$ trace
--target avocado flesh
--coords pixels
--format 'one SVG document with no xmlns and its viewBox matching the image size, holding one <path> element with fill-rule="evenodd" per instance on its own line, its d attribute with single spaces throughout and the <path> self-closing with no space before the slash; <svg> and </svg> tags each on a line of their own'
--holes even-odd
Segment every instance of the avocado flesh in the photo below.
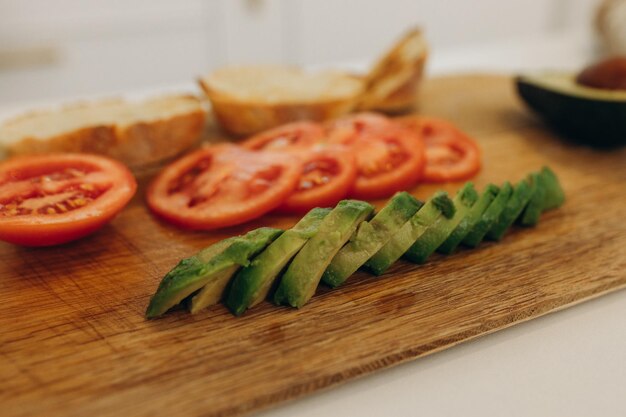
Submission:
<svg viewBox="0 0 626 417">
<path fill-rule="evenodd" d="M 449 218 L 443 217 L 441 218 L 423 234 L 417 239 L 405 254 L 404 257 L 413 262 L 421 264 L 425 262 L 428 258 L 450 235 L 459 224 L 466 218 L 472 207 L 478 199 L 478 195 L 471 182 L 468 182 L 460 189 L 454 198 L 453 202 L 456 210 L 453 216 Z"/>
<path fill-rule="evenodd" d="M 549 124 L 569 138 L 579 142 L 598 147 L 613 147 L 626 145 L 626 91 L 600 89 L 583 86 L 575 82 L 575 74 L 555 73 L 546 73 L 519 77 L 516 80 L 518 92 L 522 99 Z"/>
<path fill-rule="evenodd" d="M 512 193 L 503 210 L 498 218 L 490 228 L 486 236 L 488 239 L 497 241 L 501 240 L 508 229 L 520 215 L 529 202 L 536 190 L 536 183 L 531 183 L 526 180 L 522 180 L 515 185 Z"/>
<path fill-rule="evenodd" d="M 342 284 L 382 247 L 419 209 L 424 204 L 406 192 L 400 192 L 393 196 L 386 206 L 369 221 L 361 223 L 353 237 L 349 241 L 334 257 L 322 277 L 322 281 L 333 288 Z"/>
<path fill-rule="evenodd" d="M 213 260 L 219 267 L 214 269 L 210 275 L 206 283 L 198 293 L 191 298 L 189 305 L 189 309 L 191 313 L 196 313 L 209 306 L 217 303 L 222 299 L 225 290 L 233 275 L 241 267 L 248 266 L 252 257 L 259 253 L 284 232 L 282 230 L 272 228 L 264 227 L 252 231 L 241 237 L 236 239 L 222 254 L 216 256 Z"/>
<path fill-rule="evenodd" d="M 535 190 L 522 214 L 517 222 L 523 226 L 535 226 L 538 222 L 544 206 L 546 191 L 546 184 L 543 177 L 540 172 L 534 172 L 529 175 L 527 180 L 531 183 L 535 185 Z"/>
<path fill-rule="evenodd" d="M 169 272 L 163 278 L 149 304 L 146 313 L 146 318 L 153 318 L 161 315 L 190 295 L 217 279 L 224 280 L 223 276 L 228 274 L 230 269 L 248 263 L 246 257 L 248 253 L 272 240 L 282 232 L 278 229 L 262 228 L 250 232 L 243 236 L 229 238 L 208 247 L 191 257 L 184 259 Z M 244 248 L 249 245 L 248 251 Z"/>
<path fill-rule="evenodd" d="M 211 305 L 217 304 L 221 299 L 225 289 L 234 274 L 241 266 L 227 261 L 221 268 L 216 268 L 210 275 L 209 279 L 199 292 L 191 298 L 188 308 L 191 313 L 194 314 Z"/>
<path fill-rule="evenodd" d="M 442 217 L 451 218 L 455 212 L 455 207 L 453 202 L 445 192 L 439 191 L 419 209 L 415 215 L 409 219 L 385 245 L 366 262 L 366 266 L 376 275 L 381 275 L 406 252 L 417 239 L 421 236 L 434 224 Z"/>
<path fill-rule="evenodd" d="M 545 186 L 545 192 L 543 208 L 544 211 L 560 207 L 565 202 L 565 195 L 557 177 L 553 171 L 548 167 L 542 167 L 541 173 Z"/>
<path fill-rule="evenodd" d="M 317 233 L 300 250 L 286 270 L 274 295 L 275 304 L 287 304 L 293 307 L 301 308 L 313 296 L 322 276 L 332 259 L 353 234 L 360 223 L 367 219 L 373 211 L 374 207 L 366 202 L 354 200 L 343 200 L 327 215 L 320 225 Z"/>
<path fill-rule="evenodd" d="M 444 254 L 450 254 L 454 252 L 458 246 L 474 227 L 480 219 L 482 215 L 497 195 L 499 188 L 493 184 L 489 184 L 481 195 L 476 203 L 474 204 L 465 217 L 454 230 L 450 236 L 440 245 L 437 251 Z"/>
<path fill-rule="evenodd" d="M 164 313 L 172 307 L 178 304 L 186 297 L 204 286 L 207 281 L 207 265 L 212 258 L 221 253 L 232 244 L 236 237 L 232 237 L 216 243 L 204 249 L 195 255 L 182 260 L 170 271 L 164 276 L 159 285 L 156 292 L 152 297 L 149 303 L 146 313 L 146 318 L 151 318 L 156 317 Z"/>
<path fill-rule="evenodd" d="M 513 190 L 511 185 L 508 181 L 503 184 L 495 198 L 482 215 L 479 220 L 462 241 L 463 244 L 470 247 L 476 247 L 483 239 L 492 226 L 498 219 L 511 195 Z"/>
<path fill-rule="evenodd" d="M 300 250 L 308 240 L 316 234 L 322 221 L 331 210 L 323 208 L 315 208 L 310 211 L 292 228 L 286 231 L 266 248 L 263 252 L 253 259 L 249 265 L 241 269 L 235 277 L 226 299 L 226 304 L 233 314 L 240 315 L 266 298 L 273 284 L 280 273 L 288 263 Z"/>
</svg>

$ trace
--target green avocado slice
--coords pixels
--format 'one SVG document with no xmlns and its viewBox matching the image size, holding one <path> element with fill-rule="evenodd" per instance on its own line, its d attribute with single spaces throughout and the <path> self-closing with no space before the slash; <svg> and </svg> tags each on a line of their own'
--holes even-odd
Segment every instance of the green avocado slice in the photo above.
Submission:
<svg viewBox="0 0 626 417">
<path fill-rule="evenodd" d="M 332 287 L 336 287 L 342 284 L 385 244 L 419 209 L 424 204 L 406 192 L 400 192 L 393 196 L 386 206 L 369 221 L 360 224 L 355 234 L 343 248 L 334 257 L 322 277 L 322 281 Z"/>
<path fill-rule="evenodd" d="M 317 233 L 300 250 L 286 270 L 274 295 L 275 304 L 287 304 L 300 309 L 314 294 L 322 275 L 335 255 L 354 233 L 360 223 L 367 219 L 375 208 L 367 202 L 355 200 L 343 200 L 328 214 L 322 222 Z"/>
<path fill-rule="evenodd" d="M 508 229 L 520 215 L 531 199 L 537 188 L 536 182 L 529 182 L 526 180 L 522 180 L 516 184 L 513 191 L 502 212 L 495 223 L 492 225 L 487 234 L 488 239 L 497 241 L 501 240 Z"/>
<path fill-rule="evenodd" d="M 545 198 L 543 208 L 544 211 L 560 207 L 564 203 L 565 199 L 565 195 L 557 177 L 553 171 L 548 167 L 542 167 L 541 173 L 545 186 L 546 184 Z"/>
<path fill-rule="evenodd" d="M 288 263 L 300 250 L 309 239 L 316 234 L 321 223 L 331 210 L 324 208 L 315 208 L 310 211 L 292 228 L 286 231 L 257 256 L 253 259 L 249 265 L 241 269 L 234 278 L 226 299 L 226 304 L 233 314 L 240 315 L 266 298 L 273 284 L 280 273 Z"/>
<path fill-rule="evenodd" d="M 476 247 L 483 239 L 492 226 L 498 219 L 511 195 L 513 190 L 511 185 L 508 181 L 503 184 L 495 198 L 482 215 L 480 219 L 463 240 L 463 244 L 470 247 Z"/>
<path fill-rule="evenodd" d="M 209 306 L 217 303 L 222 299 L 227 286 L 235 272 L 241 267 L 247 267 L 250 263 L 250 259 L 262 251 L 272 242 L 282 234 L 283 230 L 264 227 L 251 231 L 242 237 L 235 240 L 223 253 L 224 260 L 220 260 L 220 267 L 214 270 L 207 282 L 198 293 L 191 298 L 189 306 L 190 313 L 195 313 Z"/>
<path fill-rule="evenodd" d="M 546 191 L 546 182 L 540 172 L 533 172 L 528 177 L 528 181 L 535 186 L 534 192 L 522 214 L 517 222 L 523 226 L 535 226 L 538 222 L 544 207 Z"/>
<path fill-rule="evenodd" d="M 209 284 L 227 282 L 231 275 L 236 271 L 238 267 L 247 265 L 250 257 L 261 250 L 283 232 L 279 229 L 267 228 L 260 228 L 247 233 L 246 235 L 229 238 L 208 247 L 191 257 L 184 259 L 163 278 L 156 292 L 151 299 L 146 312 L 146 318 L 153 318 L 161 315 L 190 295 Z M 217 287 L 212 290 L 217 293 Z"/>
<path fill-rule="evenodd" d="M 465 217 L 454 230 L 450 236 L 440 245 L 437 251 L 444 254 L 450 254 L 454 252 L 458 246 L 473 228 L 480 219 L 482 215 L 494 199 L 498 193 L 499 188 L 493 184 L 489 184 Z"/>
<path fill-rule="evenodd" d="M 404 257 L 413 262 L 421 264 L 425 262 L 428 258 L 450 235 L 453 231 L 467 216 L 472 207 L 478 199 L 478 195 L 472 183 L 468 182 L 457 193 L 453 200 L 456 209 L 454 214 L 451 218 L 442 217 L 417 239 L 405 254 Z"/>
<path fill-rule="evenodd" d="M 409 219 L 385 245 L 366 262 L 366 266 L 376 275 L 381 275 L 406 252 L 417 239 L 425 233 L 428 229 L 432 225 L 442 217 L 451 218 L 455 212 L 455 205 L 445 192 L 439 191 L 419 209 L 415 215 Z"/>
</svg>

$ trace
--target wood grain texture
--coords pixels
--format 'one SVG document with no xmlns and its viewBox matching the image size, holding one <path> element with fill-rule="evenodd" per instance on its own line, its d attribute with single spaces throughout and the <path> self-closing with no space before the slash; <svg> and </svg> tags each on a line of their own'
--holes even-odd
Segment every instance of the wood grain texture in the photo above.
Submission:
<svg viewBox="0 0 626 417">
<path fill-rule="evenodd" d="M 142 316 L 149 298 L 162 276 L 179 260 L 216 240 L 263 225 L 289 227 L 296 218 L 268 216 L 252 224 L 215 233 L 184 233 L 149 216 L 140 193 L 123 213 L 102 231 L 81 241 L 55 248 L 27 249 L 0 243 L 0 400 L 2 416 L 90 416 L 149 415 L 221 416 L 241 415 L 367 374 L 626 286 L 626 149 L 603 152 L 567 145 L 544 129 L 515 99 L 510 78 L 480 75 L 433 79 L 424 84 L 421 112 L 450 118 L 476 137 L 484 151 L 484 168 L 475 181 L 480 187 L 491 181 L 516 180 L 547 163 L 560 175 L 568 200 L 561 209 L 544 214 L 537 228 L 511 230 L 500 244 L 489 243 L 447 257 L 436 255 L 423 267 L 400 261 L 380 278 L 357 272 L 345 285 L 333 291 L 324 288 L 301 310 L 275 307 L 265 302 L 239 319 L 232 316 L 220 305 L 194 316 L 178 310 L 159 320 L 147 321 Z M 438 187 L 420 185 L 413 192 L 424 199 Z M 442 188 L 454 192 L 460 184 L 449 184 Z"/>
</svg>

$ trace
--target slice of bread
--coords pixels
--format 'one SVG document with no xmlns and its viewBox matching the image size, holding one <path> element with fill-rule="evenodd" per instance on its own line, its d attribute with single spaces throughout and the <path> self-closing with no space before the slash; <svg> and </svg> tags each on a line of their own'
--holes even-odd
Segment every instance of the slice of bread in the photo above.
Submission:
<svg viewBox="0 0 626 417">
<path fill-rule="evenodd" d="M 626 0 L 603 0 L 597 8 L 595 19 L 595 25 L 606 52 L 610 54 L 621 55 L 626 55 Z"/>
<path fill-rule="evenodd" d="M 337 72 L 325 72 L 309 73 L 297 68 L 273 66 L 224 67 L 199 80 L 201 86 L 210 100 L 216 117 L 224 129 L 230 133 L 238 135 L 248 135 L 289 122 L 304 119 L 318 121 L 334 118 L 348 113 L 353 110 L 363 90 L 363 83 L 361 79 L 348 74 Z"/>
<path fill-rule="evenodd" d="M 80 152 L 101 154 L 115 158 L 133 167 L 149 165 L 177 155 L 195 144 L 201 136 L 205 126 L 206 113 L 199 98 L 191 96 L 178 95 L 154 98 L 138 102 L 119 100 L 108 100 L 77 104 L 54 110 L 28 113 L 0 124 L 0 155 L 4 157 L 16 155 L 58 152 Z"/>
<path fill-rule="evenodd" d="M 405 34 L 372 68 L 365 79 L 365 91 L 360 100 L 359 110 L 369 111 L 374 110 L 388 112 L 399 112 L 408 110 L 416 104 L 419 84 L 422 78 L 425 64 L 428 54 L 428 45 L 420 29 L 412 29 Z"/>
</svg>

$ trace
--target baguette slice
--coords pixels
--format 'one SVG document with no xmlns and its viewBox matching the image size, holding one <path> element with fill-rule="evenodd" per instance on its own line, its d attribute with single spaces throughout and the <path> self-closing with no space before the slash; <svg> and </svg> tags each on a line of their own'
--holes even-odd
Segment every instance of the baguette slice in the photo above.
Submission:
<svg viewBox="0 0 626 417">
<path fill-rule="evenodd" d="M 177 155 L 195 144 L 201 136 L 205 126 L 206 113 L 198 97 L 179 95 L 154 98 L 139 102 L 132 102 L 121 100 L 106 100 L 72 105 L 55 110 L 28 113 L 0 124 L 0 156 L 5 157 L 26 154 L 36 154 L 56 152 L 80 152 L 101 154 L 117 159 L 133 167 L 145 166 Z"/>
<path fill-rule="evenodd" d="M 372 68 L 365 78 L 365 91 L 360 100 L 359 110 L 376 110 L 391 113 L 401 112 L 409 109 L 416 104 L 418 90 L 422 77 L 428 54 L 428 45 L 420 29 L 415 28 L 407 32 Z"/>
<path fill-rule="evenodd" d="M 198 81 L 210 100 L 216 117 L 226 132 L 238 135 L 250 135 L 286 123 L 298 120 L 306 120 L 321 121 L 345 115 L 354 109 L 363 91 L 363 81 L 357 77 L 344 73 L 328 71 L 324 72 L 310 73 L 297 68 L 276 66 L 244 66 L 219 69 Z"/>
</svg>

